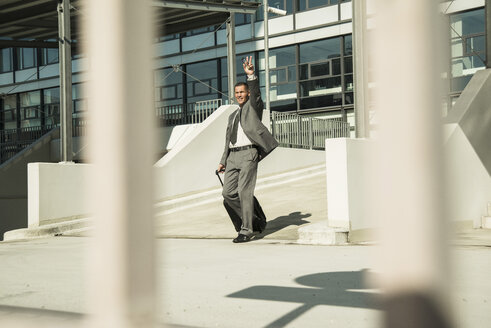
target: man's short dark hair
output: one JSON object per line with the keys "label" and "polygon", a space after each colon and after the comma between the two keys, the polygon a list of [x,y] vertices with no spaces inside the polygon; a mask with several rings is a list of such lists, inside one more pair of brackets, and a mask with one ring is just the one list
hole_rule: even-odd
{"label": "man's short dark hair", "polygon": [[250,90],[249,89],[248,84],[245,82],[239,82],[237,83],[236,83],[234,87],[234,92],[235,90],[235,88],[239,86],[245,86],[246,91]]}

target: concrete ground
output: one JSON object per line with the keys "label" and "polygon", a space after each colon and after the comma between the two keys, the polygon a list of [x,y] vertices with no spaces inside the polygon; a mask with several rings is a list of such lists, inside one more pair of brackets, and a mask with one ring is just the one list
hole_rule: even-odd
{"label": "concrete ground", "polygon": [[[298,180],[287,183],[258,186],[256,194],[268,218],[268,229],[254,241],[244,244],[235,244],[230,241],[236,234],[219,197],[201,205],[178,209],[157,208],[157,246],[158,250],[157,271],[158,322],[168,327],[222,327],[226,328],[257,327],[380,327],[381,313],[377,306],[378,289],[369,283],[370,271],[376,269],[375,262],[379,245],[316,246],[296,244],[299,228],[324,221],[327,217],[325,175],[312,172]],[[92,239],[88,237],[71,237],[62,236],[7,242],[0,242],[0,327],[16,327],[14,323],[29,323],[24,327],[81,327],[88,309],[86,295],[86,249]],[[491,230],[469,230],[453,236],[452,247],[451,293],[453,302],[453,319],[457,327],[488,327],[491,320]],[[84,236],[86,232],[71,232],[75,235]]]}
{"label": "concrete ground", "polygon": [[[157,290],[158,302],[157,315],[159,323],[166,323],[171,327],[380,327],[381,312],[377,308],[377,286],[370,286],[369,271],[373,269],[378,246],[315,246],[291,244],[287,241],[262,239],[245,244],[234,244],[228,239],[158,239],[157,273],[159,285]],[[11,324],[20,320],[35,320],[35,327],[75,327],[82,323],[87,309],[85,269],[86,249],[92,238],[80,237],[52,237],[36,240],[0,243],[0,327],[16,327]],[[453,316],[457,327],[488,327],[491,320],[491,231],[469,231],[458,237],[459,246],[452,246],[451,294],[453,301]]]}

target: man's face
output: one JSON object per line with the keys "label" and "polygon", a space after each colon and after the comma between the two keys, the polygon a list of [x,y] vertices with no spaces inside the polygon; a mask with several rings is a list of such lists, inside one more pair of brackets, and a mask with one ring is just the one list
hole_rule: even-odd
{"label": "man's face", "polygon": [[249,98],[250,93],[247,89],[247,87],[243,85],[240,85],[235,87],[235,97],[239,105],[240,106],[244,106],[242,105],[246,103]]}

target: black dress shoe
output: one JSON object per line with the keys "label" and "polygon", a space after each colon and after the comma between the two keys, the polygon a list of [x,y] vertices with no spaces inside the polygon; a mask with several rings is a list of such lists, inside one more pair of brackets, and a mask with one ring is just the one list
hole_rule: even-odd
{"label": "black dress shoe", "polygon": [[251,240],[251,236],[247,236],[243,234],[239,234],[234,240],[233,238],[233,242],[236,243],[240,243],[247,242]]}

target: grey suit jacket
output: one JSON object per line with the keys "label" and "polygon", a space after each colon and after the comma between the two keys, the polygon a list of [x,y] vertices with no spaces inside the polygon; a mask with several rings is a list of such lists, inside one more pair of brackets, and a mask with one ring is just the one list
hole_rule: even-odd
{"label": "grey suit jacket", "polygon": [[[261,96],[258,79],[256,79],[247,81],[250,93],[249,99],[247,101],[243,106],[241,114],[241,125],[246,136],[250,139],[252,143],[258,147],[259,155],[259,160],[261,160],[265,157],[278,146],[278,142],[274,138],[267,128],[261,122],[264,106]],[[229,117],[226,133],[225,148],[220,163],[225,166],[228,157],[229,153],[230,136],[233,123],[236,113],[239,109],[236,109]]]}

